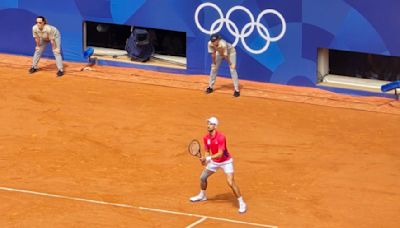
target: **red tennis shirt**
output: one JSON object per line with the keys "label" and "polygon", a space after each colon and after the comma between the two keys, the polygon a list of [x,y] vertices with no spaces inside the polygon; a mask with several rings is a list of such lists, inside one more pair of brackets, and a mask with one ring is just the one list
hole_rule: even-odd
{"label": "red tennis shirt", "polygon": [[223,150],[223,154],[220,158],[216,158],[212,160],[215,162],[220,163],[228,160],[232,157],[228,151],[226,143],[226,139],[224,135],[216,130],[214,137],[213,138],[210,134],[206,134],[203,138],[205,149],[210,151],[211,155],[215,154],[219,151],[217,150]]}

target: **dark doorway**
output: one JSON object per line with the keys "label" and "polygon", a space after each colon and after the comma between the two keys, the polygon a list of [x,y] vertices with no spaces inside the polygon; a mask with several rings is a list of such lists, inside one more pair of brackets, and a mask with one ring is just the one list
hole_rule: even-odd
{"label": "dark doorway", "polygon": [[330,49],[329,52],[329,74],[340,75],[361,78],[370,79],[374,79],[386,81],[395,81],[400,80],[400,57],[394,56],[388,56],[364,53],[346,51],[334,50]]}
{"label": "dark doorway", "polygon": [[[133,28],[133,26],[104,23],[94,22],[86,21],[86,46],[102,47],[116,49],[124,50],[126,42],[130,35]],[[186,57],[186,33],[168,30],[158,29],[153,28],[135,27],[147,30],[150,36],[150,39],[154,47],[156,54],[165,55],[175,56]]]}
{"label": "dark doorway", "polygon": [[131,35],[131,26],[104,23],[92,22],[86,22],[86,42],[87,46],[102,47],[116,49],[124,50],[127,38]]}

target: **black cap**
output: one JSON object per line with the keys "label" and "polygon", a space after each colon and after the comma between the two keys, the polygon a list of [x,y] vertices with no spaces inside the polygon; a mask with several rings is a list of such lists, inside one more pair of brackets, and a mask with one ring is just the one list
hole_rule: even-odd
{"label": "black cap", "polygon": [[210,40],[212,42],[213,42],[221,38],[221,36],[217,33],[215,33],[211,35]]}

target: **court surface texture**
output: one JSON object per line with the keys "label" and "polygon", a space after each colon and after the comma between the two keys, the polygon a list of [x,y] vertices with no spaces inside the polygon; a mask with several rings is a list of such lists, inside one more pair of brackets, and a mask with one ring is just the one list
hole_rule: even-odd
{"label": "court surface texture", "polygon": [[[242,97],[233,98],[232,80],[218,77],[215,93],[204,94],[208,79],[206,75],[176,75],[144,70],[98,66],[82,71],[83,64],[65,62],[65,76],[57,78],[54,60],[42,59],[38,73],[28,74],[31,57],[0,55],[0,227],[261,227],[397,227],[400,222],[400,152],[399,147],[400,103],[392,99],[373,97],[359,97],[333,93],[314,88],[307,88],[241,81]],[[242,215],[237,212],[237,201],[229,188],[221,171],[209,178],[208,202],[190,203],[188,198],[198,193],[202,164],[187,152],[187,144],[194,138],[200,139],[207,131],[206,118],[216,115],[221,123],[217,128],[227,136],[227,145],[234,158],[235,179],[248,205],[248,211]]]}

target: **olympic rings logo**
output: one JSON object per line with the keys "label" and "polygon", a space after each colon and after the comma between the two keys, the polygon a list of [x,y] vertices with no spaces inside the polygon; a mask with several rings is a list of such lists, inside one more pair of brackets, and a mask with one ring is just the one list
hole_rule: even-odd
{"label": "olympic rings logo", "polygon": [[[206,34],[210,35],[216,33],[220,31],[225,23],[227,29],[235,38],[235,39],[232,45],[236,46],[240,40],[244,48],[251,53],[255,54],[259,54],[264,52],[268,49],[271,42],[275,42],[281,39],[284,35],[286,31],[286,22],[283,16],[277,11],[273,9],[264,9],[258,16],[256,21],[253,15],[250,10],[245,7],[241,6],[235,6],[230,9],[227,13],[225,18],[220,8],[215,4],[207,2],[200,5],[197,8],[194,16],[195,22],[199,30]],[[214,8],[217,12],[219,14],[220,18],[213,22],[210,30],[205,30],[199,22],[199,14],[201,10],[206,7]],[[263,16],[268,14],[272,14],[277,16],[281,21],[282,25],[282,29],[280,33],[276,36],[272,37],[268,29],[260,22]],[[255,50],[249,47],[244,39],[249,36],[254,30],[255,26],[260,36],[266,41],[265,45],[259,50]],[[238,10],[240,10],[246,13],[250,17],[250,22],[245,25],[240,32],[235,23],[231,19],[230,21],[231,14]]]}

